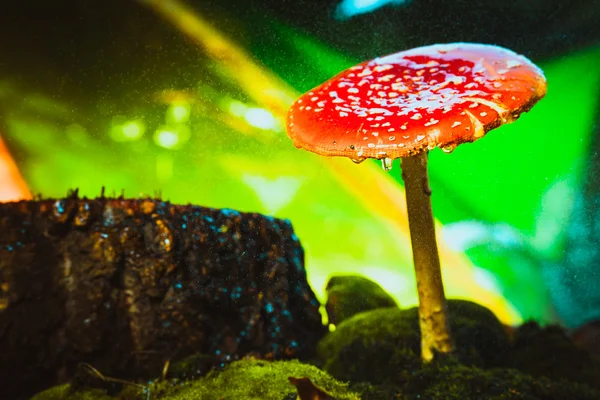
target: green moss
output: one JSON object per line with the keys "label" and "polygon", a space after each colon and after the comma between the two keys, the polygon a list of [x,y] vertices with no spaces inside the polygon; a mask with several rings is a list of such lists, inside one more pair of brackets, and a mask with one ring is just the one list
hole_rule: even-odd
{"label": "green moss", "polygon": [[[203,378],[182,383],[159,382],[150,387],[151,398],[165,400],[187,400],[191,399],[218,400],[282,400],[289,396],[295,397],[297,393],[296,388],[289,382],[288,377],[294,377],[298,378],[307,377],[319,388],[339,400],[359,400],[358,394],[348,389],[347,385],[334,379],[326,373],[311,365],[301,363],[297,361],[280,361],[274,362],[251,360],[242,360],[233,363],[221,371],[213,371]],[[137,387],[128,386],[121,392],[112,397],[108,396],[105,391],[97,389],[91,389],[83,391],[74,391],[70,385],[62,385],[43,392],[35,396],[34,400],[129,400],[146,398]]]}
{"label": "green moss", "polygon": [[[337,329],[324,337],[318,345],[318,354],[324,364],[324,369],[339,379],[357,381],[365,380],[373,383],[400,382],[407,380],[406,374],[420,367],[420,337],[417,308],[403,310],[387,308],[364,312],[356,315],[340,324]],[[489,310],[475,303],[459,300],[449,300],[449,310],[452,330],[457,346],[457,357],[467,365],[490,367],[498,365],[510,347],[509,340],[503,326]]]}
{"label": "green moss", "polygon": [[[600,392],[587,386],[559,379],[536,378],[514,369],[496,369],[485,370],[462,365],[454,358],[441,358],[420,368],[403,370],[404,380],[375,386],[364,382],[348,386],[335,380],[315,367],[294,361],[277,362],[255,361],[240,361],[232,364],[221,372],[213,372],[205,377],[185,383],[161,382],[151,386],[151,398],[165,400],[238,400],[275,400],[296,399],[296,390],[288,381],[288,377],[309,377],[314,384],[337,400],[354,399],[368,400],[411,399],[428,400],[479,400],[537,400],[587,400],[600,399]],[[39,393],[33,400],[137,400],[146,398],[138,388],[130,386],[114,397],[107,396],[103,391],[95,389],[74,393],[67,384]]]}
{"label": "green moss", "polygon": [[215,364],[215,357],[211,355],[199,353],[187,357],[182,360],[172,364],[168,371],[168,377],[173,378],[187,380],[203,376],[213,368],[211,366]]}
{"label": "green moss", "polygon": [[546,378],[535,378],[516,370],[508,369],[498,369],[484,370],[474,367],[467,367],[452,359],[445,359],[442,363],[436,362],[426,365],[422,369],[413,371],[403,384],[394,385],[371,385],[366,383],[352,384],[351,389],[361,393],[361,400],[383,400],[396,399],[411,400],[415,399],[424,400],[556,400],[591,400],[600,398],[600,392],[583,385],[563,380],[550,380]]}
{"label": "green moss", "polygon": [[368,279],[361,276],[334,276],[329,281],[326,288],[327,294],[327,300],[326,307],[330,323],[337,324],[361,312],[382,308],[392,307],[397,308],[398,306],[394,299],[378,284]]}
{"label": "green moss", "polygon": [[31,398],[31,400],[112,400],[113,398],[109,396],[103,391],[98,389],[94,389],[83,391],[76,391],[72,390],[70,385],[66,384],[54,387],[39,393]]}
{"label": "green moss", "polygon": [[550,380],[546,378],[535,378],[516,370],[506,369],[494,369],[486,371],[478,368],[472,368],[458,364],[450,365],[433,365],[428,365],[413,375],[407,385],[403,388],[408,395],[404,398],[421,400],[436,399],[452,400],[475,399],[506,400],[510,399],[545,400],[564,400],[568,399],[587,400],[600,399],[600,393],[586,386],[562,380]]}
{"label": "green moss", "polygon": [[340,324],[335,331],[326,335],[318,345],[318,354],[324,363],[324,369],[339,379],[359,381],[363,380],[375,383],[380,383],[399,380],[402,371],[415,369],[420,367],[419,346],[419,332],[413,321],[417,318],[416,310],[380,309],[358,314]]}
{"label": "green moss", "polygon": [[592,357],[587,351],[577,346],[568,336],[563,328],[555,325],[540,327],[536,322],[528,322],[518,328],[515,334],[514,345],[506,360],[506,365],[520,370],[534,376],[542,376],[554,379],[568,379],[572,381],[585,383],[596,388],[600,388],[600,362]]}
{"label": "green moss", "polygon": [[297,393],[295,387],[288,381],[288,377],[308,377],[318,387],[339,400],[350,399],[358,399],[358,395],[350,391],[346,385],[335,380],[324,372],[313,366],[294,361],[279,361],[275,362],[242,360],[235,362],[222,371],[211,373],[205,377],[189,384],[164,398],[171,400],[201,399],[206,400],[254,400],[280,400]]}
{"label": "green moss", "polygon": [[[279,400],[296,399],[297,390],[287,379],[308,377],[314,385],[336,399],[387,400],[391,399],[448,400],[469,399],[514,400],[585,400],[600,399],[600,370],[597,362],[584,351],[573,344],[563,329],[553,326],[542,328],[533,323],[525,324],[516,331],[514,343],[510,344],[503,326],[489,310],[472,302],[449,300],[449,311],[457,347],[455,357],[436,357],[432,363],[422,364],[420,357],[420,340],[417,309],[401,310],[396,308],[378,309],[357,314],[340,324],[337,330],[327,335],[319,344],[319,355],[325,363],[325,369],[338,379],[351,382],[350,386],[338,381],[316,367],[296,361],[279,361],[275,362],[248,360],[234,362],[222,371],[213,371],[203,377],[199,377],[207,361],[204,355],[193,356],[179,365],[174,365],[170,381],[158,381],[150,386],[151,399],[178,400],[198,399],[209,400]],[[111,397],[107,393],[106,382],[102,381],[104,390],[91,386],[81,386],[87,390],[77,391],[77,384],[59,386],[36,395],[33,400],[136,400],[146,398],[139,386],[122,384],[123,389]]]}

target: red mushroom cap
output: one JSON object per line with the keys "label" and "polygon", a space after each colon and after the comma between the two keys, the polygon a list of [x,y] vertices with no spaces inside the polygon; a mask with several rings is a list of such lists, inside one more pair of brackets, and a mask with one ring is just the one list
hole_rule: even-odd
{"label": "red mushroom cap", "polygon": [[466,43],[455,43],[421,47],[365,62],[344,71],[299,98],[288,112],[288,135],[293,139],[295,146],[326,156],[346,156],[358,162],[368,158],[400,158],[438,147],[450,152],[461,143],[474,141],[484,136],[488,131],[518,118],[522,112],[527,111],[546,94],[546,81],[542,71],[526,58],[506,49],[497,46]]}

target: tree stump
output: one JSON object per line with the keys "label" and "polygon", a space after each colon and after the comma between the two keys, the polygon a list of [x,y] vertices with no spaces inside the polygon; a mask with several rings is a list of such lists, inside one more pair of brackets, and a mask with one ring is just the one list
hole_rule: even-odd
{"label": "tree stump", "polygon": [[158,376],[166,363],[199,353],[214,357],[213,366],[220,366],[247,355],[276,359],[306,357],[324,333],[318,302],[306,279],[303,250],[289,222],[259,214],[172,204],[158,200],[80,199],[75,195],[65,199],[0,203],[0,399],[24,396],[69,379],[80,362],[89,363],[104,374],[127,379],[145,379]]}

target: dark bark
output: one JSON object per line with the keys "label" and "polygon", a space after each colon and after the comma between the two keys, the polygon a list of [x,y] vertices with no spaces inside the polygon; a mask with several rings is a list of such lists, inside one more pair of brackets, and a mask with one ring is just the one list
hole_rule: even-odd
{"label": "dark bark", "polygon": [[212,355],[216,367],[250,353],[269,358],[304,357],[324,332],[316,298],[306,280],[303,250],[289,222],[260,215],[192,206],[178,206],[156,200],[90,199],[66,199],[0,204],[0,371],[0,398],[14,398],[69,379],[80,362],[87,362],[106,375],[129,379],[159,377],[166,360],[174,361],[196,353]]}

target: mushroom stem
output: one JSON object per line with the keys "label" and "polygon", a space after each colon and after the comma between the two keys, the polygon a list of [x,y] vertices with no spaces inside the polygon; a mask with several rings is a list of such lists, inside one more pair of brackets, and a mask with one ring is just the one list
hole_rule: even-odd
{"label": "mushroom stem", "polygon": [[435,351],[441,353],[450,353],[454,351],[454,346],[449,326],[447,314],[447,305],[444,291],[435,232],[435,228],[430,196],[431,192],[429,185],[427,169],[428,152],[424,151],[416,155],[402,158],[402,177],[404,181],[414,265],[418,291],[422,358],[425,362],[433,359]]}

